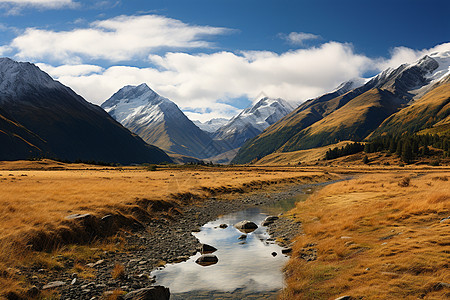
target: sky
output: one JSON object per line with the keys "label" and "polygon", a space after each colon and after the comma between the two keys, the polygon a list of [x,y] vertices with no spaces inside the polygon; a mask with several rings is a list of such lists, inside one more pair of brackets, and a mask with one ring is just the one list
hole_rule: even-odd
{"label": "sky", "polygon": [[217,117],[229,118],[256,101],[261,93],[276,98],[280,97],[297,104],[332,90],[343,82],[355,78],[372,76],[385,69],[414,61],[427,53],[450,50],[450,2],[446,0],[326,0],[305,1],[295,0],[146,0],[0,0],[0,56],[34,63],[54,78],[73,89],[88,101],[99,105],[124,86],[145,83],[161,95],[175,102],[191,119],[204,121]]}

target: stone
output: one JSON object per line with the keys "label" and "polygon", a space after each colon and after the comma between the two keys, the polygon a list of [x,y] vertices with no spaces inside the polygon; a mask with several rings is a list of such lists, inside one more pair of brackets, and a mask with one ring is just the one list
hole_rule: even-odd
{"label": "stone", "polygon": [[39,290],[36,286],[32,286],[32,287],[28,289],[27,294],[26,292],[27,296],[28,296],[33,298],[39,295],[40,291]]}
{"label": "stone", "polygon": [[228,225],[226,224],[220,224],[219,227],[220,228],[224,229],[228,227]]}
{"label": "stone", "polygon": [[215,264],[219,261],[218,260],[217,256],[216,256],[212,254],[203,254],[205,255],[201,255],[195,262],[200,265],[203,266],[207,266]]}
{"label": "stone", "polygon": [[51,282],[47,284],[42,287],[42,290],[58,288],[64,286],[65,284],[65,282],[61,281],[53,281],[55,282]]}
{"label": "stone", "polygon": [[241,231],[241,232],[248,233],[252,232],[258,228],[258,226],[253,222],[246,220],[239,222],[234,225],[234,227]]}
{"label": "stone", "polygon": [[71,282],[71,285],[75,285],[77,282],[77,278],[73,278]]}
{"label": "stone", "polygon": [[354,297],[347,295],[343,296],[342,296],[335,299],[336,300],[351,300],[355,299]]}
{"label": "stone", "polygon": [[200,248],[200,253],[205,254],[213,253],[214,252],[218,250],[214,247],[207,244],[202,244],[202,246]]}
{"label": "stone", "polygon": [[282,254],[288,254],[292,252],[292,248],[286,248],[281,250]]}
{"label": "stone", "polygon": [[163,286],[153,286],[148,288],[144,288],[134,291],[130,292],[123,296],[123,300],[138,300],[136,299],[143,300],[168,300],[170,297],[170,293],[169,288],[167,288]]}
{"label": "stone", "polygon": [[243,234],[237,239],[242,240],[247,238],[247,235],[246,234]]}
{"label": "stone", "polygon": [[94,263],[89,263],[85,265],[89,267],[92,268],[96,267],[104,263],[104,260],[98,260],[98,261]]}
{"label": "stone", "polygon": [[440,220],[440,223],[443,223],[447,221],[450,221],[450,216],[445,218],[444,218]]}
{"label": "stone", "polygon": [[274,221],[278,220],[279,218],[276,216],[270,216],[266,217],[264,221],[263,221],[261,225],[263,226],[267,226],[274,223]]}
{"label": "stone", "polygon": [[65,217],[65,219],[70,220],[83,220],[91,218],[93,216],[90,214],[71,214],[73,215],[69,215]]}

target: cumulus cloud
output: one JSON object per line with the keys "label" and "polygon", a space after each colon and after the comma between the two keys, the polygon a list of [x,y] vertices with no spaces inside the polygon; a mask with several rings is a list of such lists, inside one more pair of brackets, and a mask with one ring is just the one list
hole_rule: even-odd
{"label": "cumulus cloud", "polygon": [[293,45],[303,46],[306,40],[314,40],[320,38],[320,36],[311,33],[297,32],[292,32],[287,35],[285,34],[281,34],[279,35],[280,37],[288,42]]}
{"label": "cumulus cloud", "polygon": [[390,51],[391,57],[387,59],[380,59],[376,60],[376,64],[379,70],[384,70],[388,68],[395,68],[403,64],[408,63],[412,63],[416,61],[425,55],[434,53],[435,52],[439,52],[450,51],[450,43],[443,43],[432,48],[419,50],[412,49],[405,47],[395,47]]}
{"label": "cumulus cloud", "polygon": [[79,63],[86,59],[102,59],[116,62],[145,57],[150,51],[165,48],[208,48],[214,45],[203,38],[228,33],[229,29],[217,27],[189,25],[178,20],[156,15],[128,16],[123,15],[114,18],[92,22],[88,28],[79,28],[69,31],[56,31],[33,28],[26,29],[24,33],[15,38],[10,46],[17,51],[16,58],[31,60],[49,60],[54,62]]}
{"label": "cumulus cloud", "polygon": [[237,98],[246,97],[253,100],[261,91],[272,97],[279,97],[295,102],[306,100],[331,90],[343,81],[359,76],[374,65],[368,57],[354,53],[352,46],[348,44],[330,42],[317,47],[286,52],[281,54],[265,51],[242,52],[238,54],[224,51],[210,54],[192,54],[171,52],[161,56],[152,54],[149,59],[156,67],[140,68],[125,66],[115,66],[105,69],[97,69],[85,65],[76,70],[88,70],[93,72],[85,75],[74,75],[74,65],[67,69],[60,67],[42,66],[44,70],[92,102],[99,105],[124,85],[131,84],[136,85],[145,82],[157,92],[175,102],[192,117],[203,121],[215,117],[230,117],[239,110],[235,107]]}

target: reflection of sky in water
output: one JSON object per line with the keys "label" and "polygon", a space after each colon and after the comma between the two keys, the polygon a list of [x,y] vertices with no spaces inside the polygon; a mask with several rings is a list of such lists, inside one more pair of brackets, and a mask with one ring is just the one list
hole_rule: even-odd
{"label": "reflection of sky in water", "polygon": [[[188,261],[176,264],[168,265],[164,269],[151,272],[156,276],[157,284],[169,287],[172,293],[179,293],[197,290],[209,290],[232,291],[238,288],[245,288],[250,291],[267,291],[279,289],[283,286],[283,278],[281,270],[288,258],[281,254],[281,249],[278,245],[267,243],[266,240],[269,236],[266,231],[266,227],[260,227],[253,232],[248,234],[246,240],[239,240],[242,233],[232,226],[238,222],[244,220],[253,221],[259,226],[267,215],[261,213],[260,209],[254,208],[227,215],[206,224],[195,235],[201,242],[215,247],[219,250],[213,253],[220,259],[217,264],[204,267],[194,263],[200,254],[191,257]],[[225,230],[218,227],[222,222],[230,226]],[[272,257],[271,252],[276,252],[278,256]],[[239,243],[245,241],[244,245]]]}

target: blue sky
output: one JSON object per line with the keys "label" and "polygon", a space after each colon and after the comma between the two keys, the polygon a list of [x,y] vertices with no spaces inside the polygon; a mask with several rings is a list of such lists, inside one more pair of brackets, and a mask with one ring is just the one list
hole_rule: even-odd
{"label": "blue sky", "polygon": [[0,0],[0,55],[23,61],[31,61],[93,103],[100,104],[124,85],[145,82],[156,91],[176,102],[191,118],[205,120],[214,117],[229,117],[251,103],[260,92],[298,102],[317,96],[332,89],[341,82],[355,77],[370,76],[386,68],[413,61],[428,52],[449,50],[450,23],[448,19],[449,2],[444,0],[338,1],[194,0],[108,1],[54,0]]}

